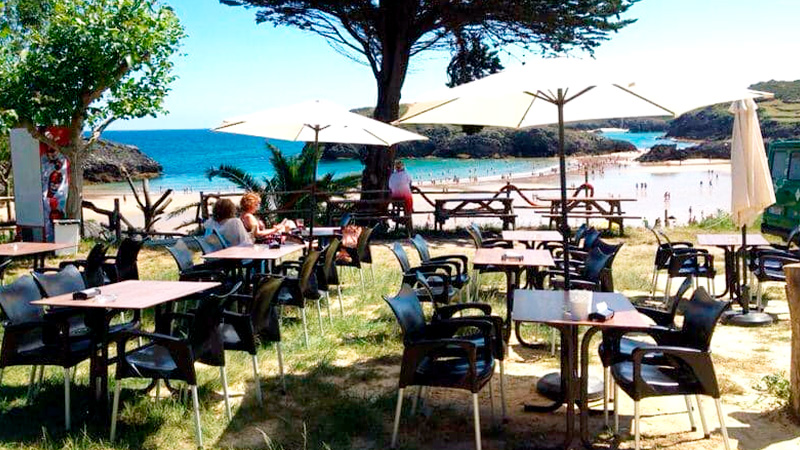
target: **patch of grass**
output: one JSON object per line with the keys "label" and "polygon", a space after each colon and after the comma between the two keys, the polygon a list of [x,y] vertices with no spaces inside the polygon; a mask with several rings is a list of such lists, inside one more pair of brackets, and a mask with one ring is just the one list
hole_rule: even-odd
{"label": "patch of grass", "polygon": [[783,372],[764,376],[759,383],[754,386],[754,389],[765,395],[772,397],[777,404],[782,407],[788,406],[790,401],[791,391],[790,381]]}

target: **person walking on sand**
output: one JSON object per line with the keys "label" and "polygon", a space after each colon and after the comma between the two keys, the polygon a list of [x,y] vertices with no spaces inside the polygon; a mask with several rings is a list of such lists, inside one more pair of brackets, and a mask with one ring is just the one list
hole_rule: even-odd
{"label": "person walking on sand", "polygon": [[395,163],[395,169],[391,175],[388,182],[388,186],[390,190],[392,199],[403,200],[405,204],[405,208],[406,214],[411,214],[413,210],[413,196],[411,190],[412,179],[406,170],[402,161],[398,160]]}

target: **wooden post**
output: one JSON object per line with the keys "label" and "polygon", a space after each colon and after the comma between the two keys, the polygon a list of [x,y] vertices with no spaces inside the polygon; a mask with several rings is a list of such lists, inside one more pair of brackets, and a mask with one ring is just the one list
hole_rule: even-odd
{"label": "wooden post", "polygon": [[800,264],[791,264],[783,266],[787,281],[786,290],[786,295],[790,313],[791,335],[790,385],[791,398],[790,401],[790,409],[796,417],[800,418]]}
{"label": "wooden post", "polygon": [[120,202],[119,198],[114,198],[114,206],[112,222],[110,225],[112,225],[114,229],[115,235],[117,242],[121,242],[121,231],[120,208]]}

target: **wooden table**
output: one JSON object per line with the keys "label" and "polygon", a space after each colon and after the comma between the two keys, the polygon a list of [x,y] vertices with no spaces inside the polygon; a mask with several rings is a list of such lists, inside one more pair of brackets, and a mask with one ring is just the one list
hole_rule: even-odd
{"label": "wooden table", "polygon": [[[313,230],[313,237],[331,237],[341,235],[341,227],[335,226],[337,227],[319,227],[315,226]],[[305,228],[300,231],[300,235],[304,237],[309,237],[310,232],[310,228]]]}
{"label": "wooden table", "polygon": [[445,223],[449,218],[470,218],[487,217],[500,218],[503,223],[503,229],[507,229],[509,225],[514,228],[516,216],[513,211],[513,199],[508,197],[465,198],[460,196],[459,198],[441,199],[436,199],[434,203],[434,226],[441,229]]}
{"label": "wooden table", "polygon": [[[479,268],[482,266],[491,266],[502,267],[506,273],[507,287],[507,305],[505,339],[507,340],[510,335],[510,330],[511,318],[513,307],[513,295],[519,281],[516,276],[523,268],[550,267],[554,266],[555,264],[550,253],[546,250],[518,249],[511,250],[502,248],[481,248],[476,250],[473,260],[473,266]],[[508,253],[512,253],[522,255],[523,259],[510,259],[502,257]]]}
{"label": "wooden table", "polygon": [[514,242],[522,242],[528,248],[534,248],[538,243],[555,242],[559,242],[563,240],[563,238],[560,232],[553,230],[503,230],[501,239]]}
{"label": "wooden table", "polygon": [[45,255],[53,251],[75,247],[75,244],[63,243],[29,242],[13,242],[11,243],[0,244],[0,256],[14,257],[33,256],[33,269],[44,267]]}
{"label": "wooden table", "polygon": [[60,307],[86,308],[85,324],[92,329],[93,351],[90,360],[90,392],[94,392],[93,404],[100,417],[107,417],[107,400],[108,378],[107,362],[108,358],[108,322],[106,315],[109,310],[142,310],[154,307],[217,287],[221,284],[217,282],[146,281],[142,280],[128,280],[99,287],[102,295],[88,300],[73,300],[71,293],[30,302],[33,304]]}
{"label": "wooden table", "polygon": [[[568,218],[579,218],[587,219],[598,218],[607,220],[609,223],[609,230],[615,222],[620,228],[620,234],[624,233],[624,219],[639,219],[639,216],[626,215],[622,209],[622,202],[634,202],[638,200],[634,198],[608,197],[568,197],[566,203],[565,207]],[[539,200],[550,202],[550,213],[543,216],[550,219],[550,224],[551,228],[560,222],[561,218],[562,200],[560,196],[558,197],[538,197]]]}
{"label": "wooden table", "polygon": [[[581,440],[585,446],[592,447],[588,435],[588,397],[587,393],[588,381],[589,344],[594,334],[603,329],[611,328],[636,330],[650,327],[651,323],[635,309],[624,295],[616,293],[592,293],[592,311],[597,311],[597,303],[604,302],[615,313],[613,318],[605,322],[597,322],[573,319],[569,311],[570,296],[576,291],[517,290],[514,294],[514,307],[512,320],[520,322],[542,323],[559,329],[561,336],[561,392],[564,398],[557,400],[555,404],[537,408],[543,411],[553,411],[562,404],[573,405],[577,396],[580,413],[580,428]],[[575,438],[574,409],[569,405],[566,409],[566,433],[564,449],[570,448]],[[578,335],[579,326],[590,326],[579,344]],[[580,382],[579,391],[576,382]]]}
{"label": "wooden table", "polygon": [[[720,298],[728,294],[733,301],[739,289],[739,271],[738,262],[736,256],[736,248],[742,246],[742,238],[741,233],[733,233],[731,234],[701,234],[697,235],[697,239],[698,245],[716,247],[724,250],[725,272],[725,288],[723,292],[716,297]],[[770,245],[769,243],[761,234],[747,234],[747,247],[762,246]],[[740,304],[744,307],[743,300],[739,299]],[[748,270],[745,266],[744,270]]]}
{"label": "wooden table", "polygon": [[286,243],[277,248],[269,248],[267,244],[262,244],[228,247],[221,250],[203,255],[204,259],[246,260],[269,261],[273,261],[302,250],[305,246],[295,243]]}

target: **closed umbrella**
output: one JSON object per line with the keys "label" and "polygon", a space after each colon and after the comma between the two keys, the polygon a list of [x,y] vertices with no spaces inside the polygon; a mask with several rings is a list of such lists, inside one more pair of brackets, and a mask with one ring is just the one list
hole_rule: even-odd
{"label": "closed umbrella", "polygon": [[[731,212],[734,223],[742,229],[742,256],[746,253],[747,226],[751,225],[762,212],[776,201],[757,113],[757,104],[751,99],[734,101],[729,110],[734,116],[734,120],[731,147],[731,171],[732,189]],[[727,318],[729,322],[742,325],[758,325],[771,323],[772,319],[768,314],[749,312],[749,295],[747,287],[747,268],[743,267],[744,282],[739,297],[744,314]]]}
{"label": "closed umbrella", "polygon": [[[255,136],[290,141],[313,142],[319,155],[319,143],[340,143],[388,146],[401,142],[428,139],[425,137],[355,113],[333,103],[321,100],[313,100],[284,107],[274,108],[225,120],[214,131]],[[314,218],[316,206],[316,189],[317,165],[315,161],[313,172],[313,182],[311,187],[312,205],[310,232],[313,237]]]}

